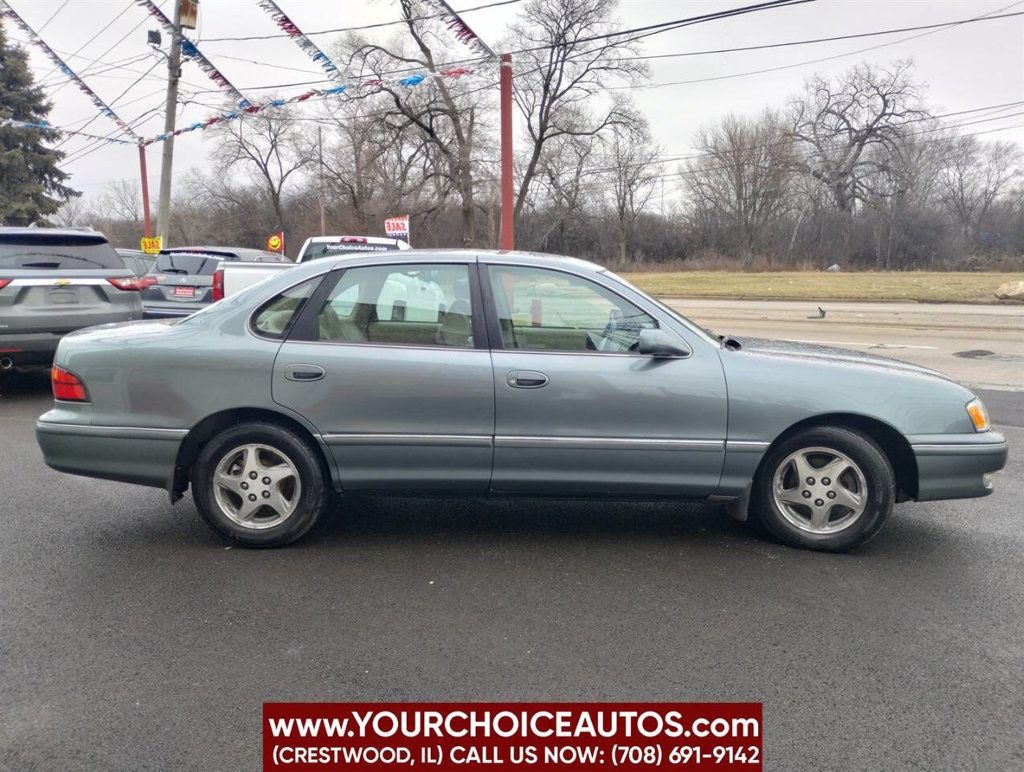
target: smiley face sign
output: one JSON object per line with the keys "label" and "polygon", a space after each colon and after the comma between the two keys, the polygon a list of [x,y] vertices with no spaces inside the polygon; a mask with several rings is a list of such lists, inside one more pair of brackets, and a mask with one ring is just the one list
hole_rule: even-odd
{"label": "smiley face sign", "polygon": [[267,236],[265,240],[265,248],[269,251],[283,253],[284,249],[284,236],[283,232],[277,232]]}

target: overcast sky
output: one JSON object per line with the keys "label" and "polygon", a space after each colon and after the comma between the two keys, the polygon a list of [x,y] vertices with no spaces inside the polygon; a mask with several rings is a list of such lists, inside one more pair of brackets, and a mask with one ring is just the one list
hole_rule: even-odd
{"label": "overcast sky", "polygon": [[[914,59],[918,78],[926,84],[928,102],[938,113],[953,112],[1024,100],[1024,16],[929,31],[763,50],[653,60],[651,85],[635,91],[635,100],[650,120],[655,138],[667,154],[690,153],[693,133],[701,125],[731,112],[752,113],[767,105],[780,106],[813,72],[836,73],[862,60],[883,64],[902,58]],[[130,124],[143,116],[137,131],[146,137],[162,131],[166,64],[146,47],[145,32],[157,26],[132,0],[6,0]],[[649,37],[642,42],[648,55],[757,45],[916,26],[1024,10],[1024,0],[819,0],[810,3],[693,26]],[[211,38],[272,34],[280,32],[254,0],[201,0],[200,28],[189,34],[203,52],[240,89],[323,79],[324,73],[290,39],[216,41]],[[89,152],[91,141],[76,136],[65,143],[72,185],[89,196],[100,194],[109,180],[138,177],[138,156],[133,147],[105,144]],[[389,0],[277,0],[303,32],[397,20],[397,4]],[[35,49],[31,51],[32,66],[54,103],[51,123],[104,135],[117,129]],[[620,0],[619,17],[625,26],[633,27],[750,4],[741,0]],[[215,86],[194,63],[183,64],[182,100],[190,100],[179,115],[179,125],[215,115],[224,103]],[[1023,140],[1021,106],[950,119],[959,122],[982,120],[963,131],[986,131],[981,137]],[[499,41],[523,2],[466,13],[465,20],[487,41]],[[175,176],[204,163],[208,146],[200,131],[175,140]],[[150,190],[158,189],[159,144],[149,147]],[[337,35],[313,36],[320,47],[330,52]],[[284,86],[269,92],[285,96],[303,91],[310,86]],[[488,0],[451,0],[457,10],[483,4]],[[393,26],[374,33],[383,38],[401,29]],[[7,24],[8,36],[17,41],[24,36]],[[161,7],[170,15],[172,0],[163,0]]]}

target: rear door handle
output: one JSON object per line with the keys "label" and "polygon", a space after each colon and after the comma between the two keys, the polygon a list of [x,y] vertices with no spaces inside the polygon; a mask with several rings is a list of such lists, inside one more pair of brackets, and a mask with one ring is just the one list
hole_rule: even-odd
{"label": "rear door handle", "polygon": [[546,385],[549,380],[545,374],[535,371],[510,371],[507,376],[507,382],[509,386],[516,388],[540,388]]}
{"label": "rear door handle", "polygon": [[324,378],[326,371],[321,367],[316,365],[302,364],[289,365],[285,368],[284,375],[287,380],[300,382],[315,381]]}

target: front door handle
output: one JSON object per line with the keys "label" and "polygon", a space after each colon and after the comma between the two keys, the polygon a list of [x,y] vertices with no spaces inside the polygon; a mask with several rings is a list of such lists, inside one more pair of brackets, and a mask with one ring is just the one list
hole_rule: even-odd
{"label": "front door handle", "polygon": [[535,371],[510,371],[507,376],[507,382],[509,386],[516,388],[540,388],[546,385],[549,379],[545,374]]}
{"label": "front door handle", "polygon": [[287,380],[301,382],[316,381],[324,378],[326,371],[321,367],[316,365],[302,364],[296,364],[285,367],[284,376]]}

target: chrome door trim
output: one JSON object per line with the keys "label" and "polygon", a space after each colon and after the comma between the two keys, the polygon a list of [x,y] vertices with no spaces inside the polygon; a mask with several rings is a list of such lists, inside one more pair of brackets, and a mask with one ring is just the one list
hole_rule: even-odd
{"label": "chrome door trim", "polygon": [[329,445],[345,446],[350,445],[428,445],[451,446],[490,447],[492,443],[492,437],[488,435],[427,434],[348,433],[322,434],[323,440]]}
{"label": "chrome door trim", "polygon": [[731,440],[726,441],[726,450],[737,452],[759,452],[769,448],[770,442],[760,441]]}
{"label": "chrome door trim", "polygon": [[620,450],[666,450],[719,451],[724,450],[725,442],[716,440],[641,438],[577,437],[544,436],[495,436],[495,447],[538,448]]}

